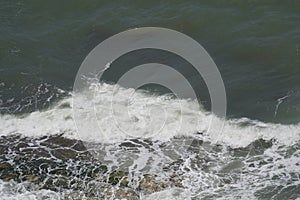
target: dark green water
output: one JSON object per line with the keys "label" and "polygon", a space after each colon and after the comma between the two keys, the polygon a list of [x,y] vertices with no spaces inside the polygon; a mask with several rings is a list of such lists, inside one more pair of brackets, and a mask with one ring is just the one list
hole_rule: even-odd
{"label": "dark green water", "polygon": [[[197,40],[205,48],[215,61],[221,73],[224,80],[228,98],[228,113],[230,117],[238,118],[242,116],[269,122],[296,123],[300,121],[300,25],[300,1],[211,1],[112,1],[74,1],[70,2],[52,1],[43,2],[39,1],[2,1],[0,5],[0,51],[1,113],[11,113],[26,112],[49,106],[45,100],[55,93],[54,99],[61,96],[56,87],[66,90],[71,91],[76,73],[81,63],[89,51],[99,43],[110,36],[130,28],[152,26],[170,28],[186,34]],[[206,88],[194,78],[197,90],[203,93],[202,97],[203,101],[209,101]],[[279,98],[289,96],[280,104],[276,117],[275,110]],[[168,55],[154,54],[158,61]],[[144,52],[144,57],[151,55]],[[143,59],[142,55],[137,59]]]}

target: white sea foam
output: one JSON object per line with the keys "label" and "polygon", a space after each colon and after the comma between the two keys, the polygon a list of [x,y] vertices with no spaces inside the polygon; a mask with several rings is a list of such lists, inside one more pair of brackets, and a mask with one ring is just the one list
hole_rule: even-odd
{"label": "white sea foam", "polygon": [[144,196],[140,199],[145,200],[180,200],[190,200],[191,198],[191,196],[188,191],[181,189],[176,188],[172,188],[163,191],[154,193],[150,195]]}
{"label": "white sea foam", "polygon": [[[140,197],[145,200],[160,199],[176,199],[183,200],[198,196],[223,195],[225,199],[243,198],[250,199],[256,199],[256,192],[275,184],[280,185],[291,182],[291,176],[299,171],[299,150],[286,157],[281,155],[290,149],[297,149],[292,146],[300,141],[300,124],[288,125],[265,123],[246,118],[226,120],[221,134],[215,134],[207,132],[211,120],[213,115],[199,107],[195,101],[189,100],[179,100],[165,96],[160,96],[138,92],[120,87],[114,91],[114,85],[102,84],[95,84],[90,88],[93,92],[75,96],[77,97],[82,108],[89,107],[93,112],[80,112],[79,119],[83,123],[75,123],[72,108],[73,101],[72,97],[67,97],[46,111],[36,111],[24,116],[4,115],[0,116],[0,135],[21,134],[28,137],[36,137],[64,133],[65,137],[80,139],[90,142],[118,143],[133,137],[150,138],[154,140],[167,141],[174,137],[183,136],[201,137],[205,140],[219,143],[234,147],[244,147],[256,140],[261,138],[269,140],[274,139],[278,141],[260,155],[253,157],[246,157],[239,161],[227,151],[221,153],[207,150],[204,155],[211,161],[215,160],[215,166],[207,171],[200,169],[191,169],[192,161],[196,159],[196,154],[182,155],[185,159],[180,169],[183,173],[181,176],[184,189],[170,188],[160,192]],[[159,150],[152,152],[146,148],[140,147],[138,152],[120,152],[116,150],[119,145],[107,145],[105,150],[106,154],[103,160],[112,161],[111,165],[122,167],[120,162],[124,162],[124,153],[134,160],[128,170],[136,174],[148,167],[147,163],[151,162],[151,166],[148,172],[154,174],[160,174],[161,178],[165,176],[159,171],[162,164],[167,164],[168,155]],[[7,183],[0,180],[0,193],[4,199],[37,199],[41,196],[58,199],[67,192],[60,194],[46,190],[26,190],[26,183],[15,184],[11,182]],[[223,179],[229,178],[221,174],[226,169],[232,170],[225,173],[233,176],[231,183],[224,185]],[[100,134],[97,128],[92,125],[92,120],[96,120],[101,130]],[[286,187],[292,187],[299,182],[299,178],[293,177],[293,184]],[[86,131],[78,133],[77,128],[78,124],[84,125],[80,128]],[[113,95],[113,100],[114,116],[111,111],[111,99]],[[153,143],[153,148],[159,149],[159,143]],[[240,166],[233,167],[235,162],[240,162]],[[203,136],[198,136],[197,132],[203,132]],[[279,181],[273,177],[280,177]],[[159,134],[150,134],[156,131]],[[287,145],[282,148],[282,144]],[[268,164],[259,164],[264,162]],[[185,118],[183,122],[181,118]]]}
{"label": "white sea foam", "polygon": [[[164,96],[152,95],[123,88],[118,86],[117,90],[114,90],[115,85],[101,84],[94,84],[91,88],[93,93],[76,96],[81,103],[82,108],[90,107],[90,110],[80,112],[79,119],[80,123],[75,123],[72,108],[72,97],[67,97],[58,103],[50,109],[43,111],[36,111],[24,116],[4,115],[0,116],[0,135],[22,134],[25,136],[34,137],[64,133],[66,137],[81,139],[85,141],[115,143],[131,137],[149,138],[166,141],[176,136],[196,136],[196,132],[204,132],[204,138],[213,142],[223,143],[235,147],[243,147],[260,138],[269,139],[274,139],[283,144],[290,145],[300,140],[300,124],[292,125],[286,125],[266,123],[251,120],[246,118],[238,119],[232,119],[225,121],[223,131],[217,134],[206,134],[213,115],[205,111],[198,106],[197,102],[190,100],[180,100]],[[111,100],[113,96],[113,113],[111,107]],[[76,131],[79,124],[81,132]],[[94,126],[96,120],[98,127]],[[217,119],[222,123],[221,119]]]}
{"label": "white sea foam", "polygon": [[49,190],[33,190],[31,191],[27,189],[28,184],[26,183],[16,183],[12,181],[8,182],[3,182],[5,181],[0,180],[0,189],[1,199],[4,200],[20,200],[18,199],[27,200],[34,200],[43,199],[60,200],[60,194]]}

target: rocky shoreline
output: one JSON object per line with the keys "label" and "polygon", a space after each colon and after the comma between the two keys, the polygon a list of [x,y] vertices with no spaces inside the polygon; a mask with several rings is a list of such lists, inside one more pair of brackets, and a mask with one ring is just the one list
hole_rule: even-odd
{"label": "rocky shoreline", "polygon": [[2,136],[0,139],[0,150],[2,153],[0,156],[0,177],[3,181],[28,182],[36,189],[45,189],[57,192],[61,192],[66,190],[71,191],[68,198],[73,195],[80,199],[80,195],[90,199],[97,199],[101,198],[108,199],[120,198],[124,199],[139,199],[140,194],[149,194],[163,190],[172,187],[183,188],[179,175],[174,173],[164,180],[160,179],[154,174],[144,174],[133,177],[134,175],[126,171],[117,169],[110,171],[106,165],[95,159],[85,147],[81,141],[64,138],[62,135],[43,137],[36,139],[26,138],[16,135],[13,136]]}

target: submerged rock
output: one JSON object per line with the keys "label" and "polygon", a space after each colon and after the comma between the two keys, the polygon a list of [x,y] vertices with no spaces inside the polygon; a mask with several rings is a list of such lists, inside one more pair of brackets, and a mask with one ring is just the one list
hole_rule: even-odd
{"label": "submerged rock", "polygon": [[93,199],[94,197],[100,199],[106,198],[129,199],[139,199],[139,193],[151,193],[163,190],[170,187],[182,187],[180,179],[178,175],[174,174],[163,180],[158,179],[157,176],[149,174],[135,176],[124,170],[116,170],[110,171],[108,167],[94,158],[90,152],[84,147],[81,141],[66,139],[61,135],[56,136],[52,136],[35,139],[16,136],[8,137],[0,137],[1,143],[6,152],[0,155],[0,179],[7,181],[13,180],[16,182],[22,182],[26,181],[35,185],[37,189],[44,189],[61,192],[70,190],[74,192],[80,191],[83,196]]}
{"label": "submerged rock", "polygon": [[109,183],[113,185],[115,185],[119,184],[120,186],[124,187],[128,186],[128,172],[120,171],[114,171],[109,174],[108,184]]}
{"label": "submerged rock", "polygon": [[141,180],[139,185],[139,189],[144,191],[147,193],[151,193],[161,191],[167,188],[176,187],[183,187],[180,179],[176,174],[171,175],[168,180],[160,180],[154,175],[146,174]]}
{"label": "submerged rock", "polygon": [[139,194],[135,191],[133,189],[127,188],[119,188],[117,189],[111,188],[107,190],[106,189],[105,196],[106,198],[111,199],[122,199],[135,200],[139,200]]}
{"label": "submerged rock", "polygon": [[270,140],[258,139],[253,142],[246,147],[241,148],[229,149],[232,151],[233,155],[239,157],[237,156],[243,157],[251,155],[252,156],[262,155],[266,149],[271,148],[274,142],[275,142],[274,140]]}
{"label": "submerged rock", "polygon": [[17,178],[19,175],[9,163],[5,162],[1,163],[0,164],[0,178],[5,181],[13,180],[17,180]]}

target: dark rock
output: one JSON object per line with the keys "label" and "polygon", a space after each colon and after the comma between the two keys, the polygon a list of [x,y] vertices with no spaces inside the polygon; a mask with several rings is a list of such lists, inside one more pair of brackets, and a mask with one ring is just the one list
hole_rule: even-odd
{"label": "dark rock", "polygon": [[76,151],[70,149],[58,148],[59,149],[55,149],[51,151],[51,154],[57,158],[62,160],[75,159],[76,159],[76,158],[78,154]]}
{"label": "dark rock", "polygon": [[128,172],[120,171],[113,171],[113,172],[109,174],[108,184],[109,183],[113,185],[116,185],[120,183],[120,185],[124,187],[127,186],[128,182],[128,178],[127,175],[128,177]]}
{"label": "dark rock", "polygon": [[265,150],[271,147],[272,147],[274,141],[273,140],[269,140],[259,139],[253,142],[249,145],[247,147],[239,148],[230,149],[233,153],[233,155],[239,157],[252,156],[259,155],[263,154]]}

